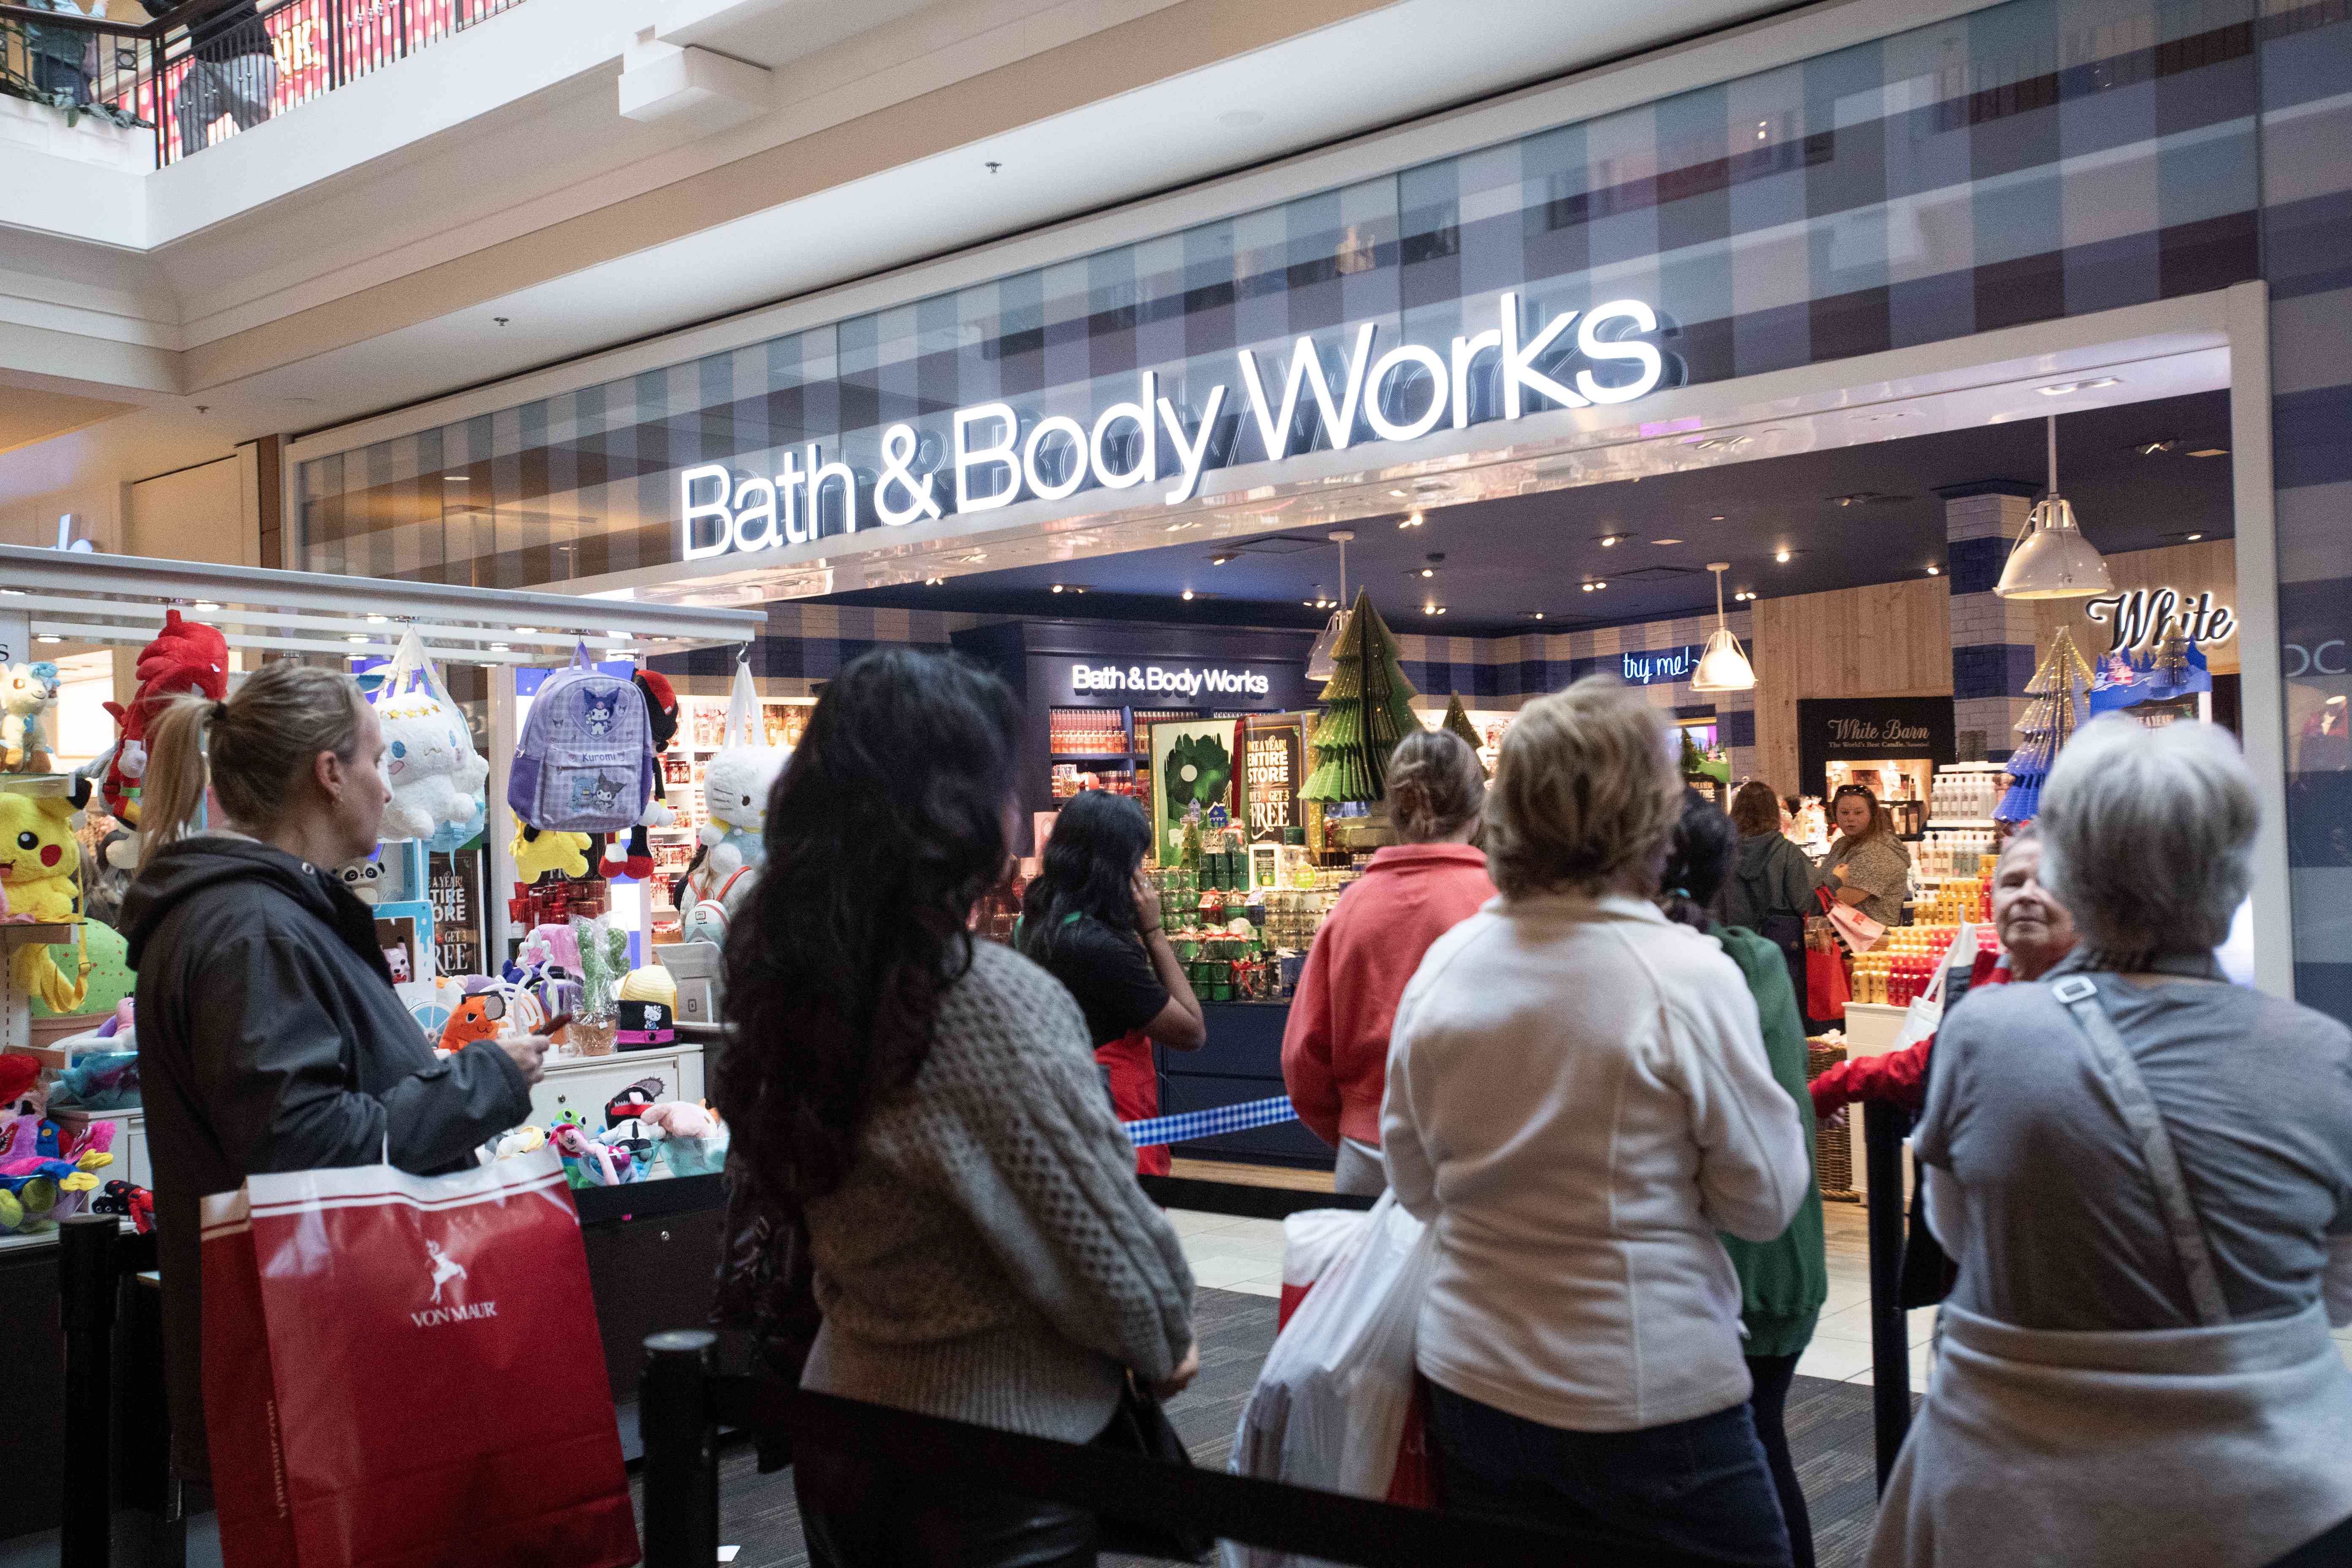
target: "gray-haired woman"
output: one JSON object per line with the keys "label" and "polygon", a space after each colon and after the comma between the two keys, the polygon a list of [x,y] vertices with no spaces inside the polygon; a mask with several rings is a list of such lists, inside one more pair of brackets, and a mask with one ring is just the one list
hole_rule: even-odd
{"label": "gray-haired woman", "polygon": [[2074,915],[2084,942],[2041,982],[1970,994],[1940,1030],[1924,1119],[1915,1135],[1933,1228],[1960,1265],[1933,1388],[1883,1500],[1870,1564],[2196,1563],[2204,1568],[2346,1561],[2352,1541],[2352,1384],[2327,1330],[2352,1320],[2352,1030],[2308,1008],[2222,982],[2213,956],[2251,883],[2257,804],[2250,772],[2225,732],[2191,722],[2155,731],[2113,718],[2085,727],[2060,756],[2042,795],[2043,879]]}

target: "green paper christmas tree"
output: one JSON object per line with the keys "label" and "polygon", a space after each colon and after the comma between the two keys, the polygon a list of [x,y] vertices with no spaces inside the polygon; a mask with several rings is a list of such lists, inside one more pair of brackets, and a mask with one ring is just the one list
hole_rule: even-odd
{"label": "green paper christmas tree", "polygon": [[[1465,741],[1476,755],[1485,743],[1471,720],[1457,690],[1451,694],[1449,706],[1439,728],[1452,732]],[[1491,770],[1486,769],[1482,760],[1482,772],[1491,776]]]}
{"label": "green paper christmas tree", "polygon": [[1398,742],[1420,722],[1410,703],[1417,692],[1403,675],[1395,641],[1365,593],[1360,592],[1334,652],[1334,674],[1321,694],[1324,710],[1314,737],[1314,766],[1301,791],[1301,799],[1326,802],[1372,802],[1383,796],[1386,763]]}

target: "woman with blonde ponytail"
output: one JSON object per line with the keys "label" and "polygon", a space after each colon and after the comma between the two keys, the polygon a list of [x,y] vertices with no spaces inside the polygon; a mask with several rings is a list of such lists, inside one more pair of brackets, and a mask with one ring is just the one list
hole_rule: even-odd
{"label": "woman with blonde ponytail", "polygon": [[369,909],[341,886],[332,868],[373,851],[388,796],[380,726],[350,676],[281,659],[247,677],[226,701],[180,697],[151,721],[141,837],[142,869],[123,900],[122,921],[134,970],[147,1130],[158,1211],[175,1468],[197,1479],[210,1474],[201,1400],[200,1198],[238,1187],[248,1174],[390,1163],[421,1175],[465,1167],[478,1144],[527,1119],[542,1045],[481,1041],[438,1059],[393,988]]}

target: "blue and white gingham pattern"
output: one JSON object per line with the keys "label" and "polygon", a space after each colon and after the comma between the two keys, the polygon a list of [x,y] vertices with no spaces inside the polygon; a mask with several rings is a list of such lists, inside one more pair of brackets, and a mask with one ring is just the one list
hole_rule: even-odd
{"label": "blue and white gingham pattern", "polygon": [[1297,1113],[1286,1095],[1268,1099],[1122,1124],[1135,1147],[1174,1144],[1295,1121]]}

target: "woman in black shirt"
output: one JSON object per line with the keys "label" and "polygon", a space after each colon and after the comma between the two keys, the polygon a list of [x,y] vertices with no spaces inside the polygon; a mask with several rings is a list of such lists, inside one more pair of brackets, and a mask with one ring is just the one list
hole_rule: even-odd
{"label": "woman in black shirt", "polygon": [[[1190,1051],[1206,1040],[1201,1007],[1160,926],[1157,894],[1141,868],[1151,837],[1148,818],[1134,799],[1090,790],[1076,796],[1060,810],[1043,857],[1042,870],[1025,892],[1018,945],[1021,952],[1058,978],[1080,1005],[1099,1065],[1107,1070],[1116,1114],[1125,1122],[1158,1115],[1159,1095],[1151,1044]],[[1138,1172],[1165,1175],[1171,1165],[1165,1146],[1139,1151]]]}

